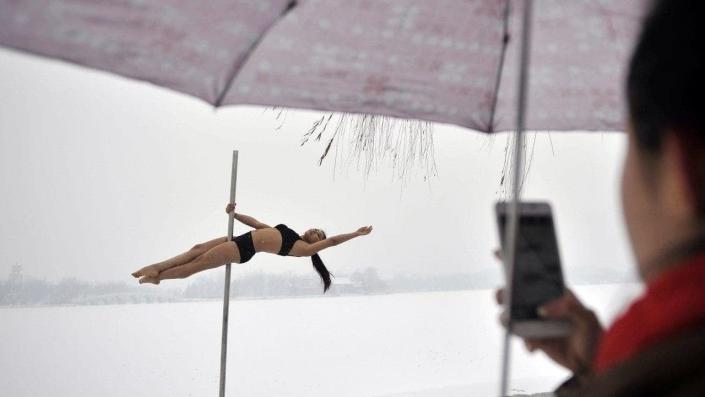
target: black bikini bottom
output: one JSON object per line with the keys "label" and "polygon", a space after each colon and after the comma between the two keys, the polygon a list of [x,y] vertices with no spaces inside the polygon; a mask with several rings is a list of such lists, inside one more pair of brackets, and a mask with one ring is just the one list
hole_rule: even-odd
{"label": "black bikini bottom", "polygon": [[240,259],[239,263],[244,263],[250,260],[254,255],[256,253],[253,242],[251,232],[249,232],[233,238],[233,241],[236,245],[239,251],[240,255]]}

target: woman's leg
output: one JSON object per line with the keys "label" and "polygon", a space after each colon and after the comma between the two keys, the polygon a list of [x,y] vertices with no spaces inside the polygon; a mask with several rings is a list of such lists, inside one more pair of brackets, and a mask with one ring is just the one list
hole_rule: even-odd
{"label": "woman's leg", "polygon": [[185,264],[202,255],[212,248],[227,241],[227,237],[221,237],[203,243],[197,244],[188,251],[167,260],[144,267],[136,272],[132,273],[133,277],[137,278],[144,276],[156,277],[160,272],[173,267]]}
{"label": "woman's leg", "polygon": [[167,269],[159,273],[157,277],[144,277],[140,279],[140,283],[148,282],[158,284],[160,280],[171,279],[179,279],[188,277],[201,271],[218,267],[228,263],[239,263],[240,259],[240,255],[239,250],[234,242],[224,242],[212,248],[203,254],[195,258],[191,261],[187,263]]}

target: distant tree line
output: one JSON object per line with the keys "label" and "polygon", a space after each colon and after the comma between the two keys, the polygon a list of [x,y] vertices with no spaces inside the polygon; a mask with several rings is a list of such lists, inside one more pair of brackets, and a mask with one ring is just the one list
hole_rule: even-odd
{"label": "distant tree line", "polygon": [[[20,265],[15,265],[5,280],[0,280],[0,305],[73,305],[172,302],[208,299],[221,299],[223,294],[223,282],[222,278],[205,275],[194,278],[184,289],[164,288],[146,288],[121,282],[89,282],[73,278],[66,278],[56,282],[52,282],[24,275]],[[398,274],[391,278],[382,279],[375,268],[369,267],[346,275],[341,274],[334,278],[333,285],[327,294],[332,296],[394,293],[403,292],[441,291],[485,288],[494,285],[481,277],[465,274],[428,276]],[[290,297],[322,295],[320,280],[314,275],[255,273],[236,277],[231,283],[231,295],[233,299]]]}

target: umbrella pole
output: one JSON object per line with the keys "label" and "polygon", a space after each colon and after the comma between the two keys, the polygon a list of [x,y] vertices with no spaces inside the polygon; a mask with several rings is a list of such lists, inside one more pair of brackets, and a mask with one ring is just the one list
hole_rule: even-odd
{"label": "umbrella pole", "polygon": [[522,19],[522,31],[520,55],[515,137],[512,199],[509,214],[509,221],[504,237],[506,250],[505,266],[506,270],[505,305],[506,313],[509,313],[507,326],[505,330],[502,359],[500,397],[507,396],[509,377],[512,323],[511,308],[518,228],[518,208],[520,199],[522,172],[524,168],[523,148],[524,144],[525,114],[526,110],[528,87],[528,74],[530,47],[532,0],[525,0]]}
{"label": "umbrella pole", "polygon": [[[220,378],[219,397],[225,397],[225,392],[226,366],[227,352],[228,321],[229,313],[230,286],[231,274],[231,264],[226,264],[224,292],[223,305],[222,339],[221,344],[220,371]],[[238,156],[238,151],[234,149],[232,160],[231,184],[230,195],[230,203],[235,203]],[[232,241],[234,225],[234,211],[229,215],[228,228],[228,241]]]}

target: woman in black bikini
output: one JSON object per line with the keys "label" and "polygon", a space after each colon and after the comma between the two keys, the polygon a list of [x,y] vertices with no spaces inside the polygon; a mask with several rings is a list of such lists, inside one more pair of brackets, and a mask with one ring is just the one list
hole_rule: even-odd
{"label": "woman in black bikini", "polygon": [[372,230],[372,226],[362,227],[352,233],[343,234],[327,238],[324,232],[319,229],[309,229],[301,236],[285,225],[281,224],[271,227],[247,215],[234,213],[235,205],[230,203],[226,208],[228,215],[233,211],[235,219],[255,229],[239,236],[230,241],[225,237],[218,238],[196,245],[188,251],[165,261],[147,266],[133,273],[133,277],[140,278],[138,283],[148,283],[159,284],[161,280],[170,279],[182,279],[204,270],[215,268],[228,263],[244,263],[248,261],[258,252],[266,252],[286,256],[310,256],[314,267],[324,283],[324,293],[331,285],[330,274],[319,257],[318,252],[329,247],[337,245],[356,237],[369,234]]}

